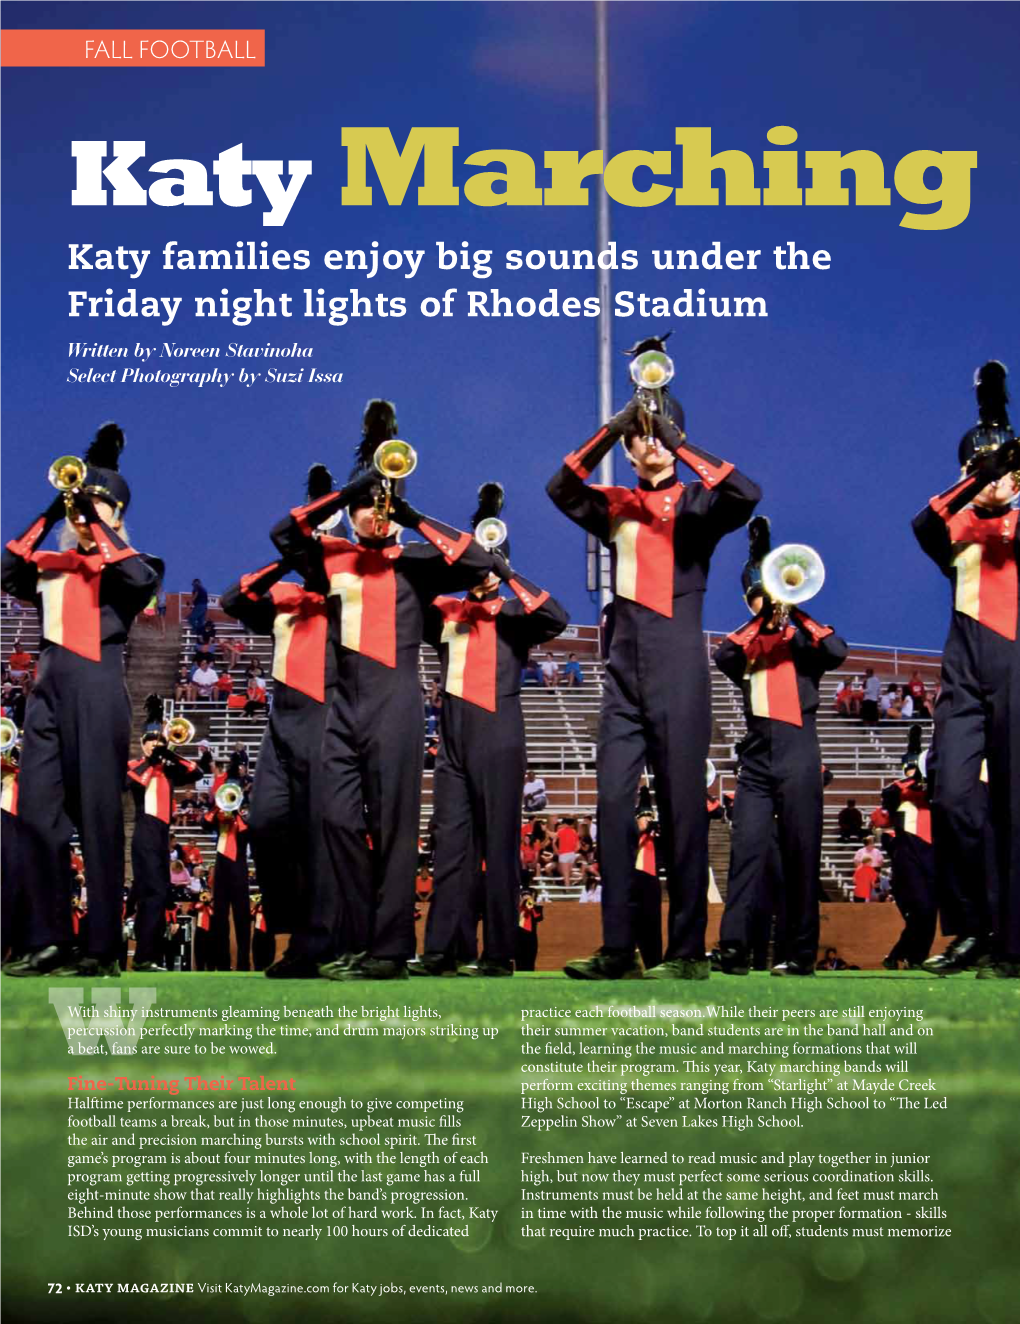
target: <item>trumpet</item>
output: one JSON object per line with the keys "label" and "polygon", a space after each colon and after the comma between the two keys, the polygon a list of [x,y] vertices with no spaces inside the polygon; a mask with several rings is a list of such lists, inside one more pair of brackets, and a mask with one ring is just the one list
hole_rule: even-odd
{"label": "trumpet", "polygon": [[0,754],[7,754],[16,747],[19,739],[19,731],[17,725],[11,718],[5,716],[0,719]]}
{"label": "trumpet", "polygon": [[217,790],[215,796],[216,807],[222,812],[232,814],[237,812],[243,800],[243,789],[237,782],[224,782]]}
{"label": "trumpet", "polygon": [[497,517],[493,516],[481,520],[475,528],[475,539],[484,549],[492,551],[504,544],[508,536],[507,524]]}
{"label": "trumpet", "polygon": [[[86,465],[84,460],[74,455],[64,455],[57,458],[50,466],[47,477],[50,484],[64,495],[66,515],[69,520],[74,518],[74,507],[73,498],[81,489],[86,473]],[[78,522],[84,522],[80,516]]]}
{"label": "trumpet", "polygon": [[673,360],[662,351],[650,349],[634,357],[631,362],[630,375],[635,387],[641,411],[642,425],[646,436],[651,435],[651,415],[663,412],[662,392],[676,374]]}
{"label": "trumpet", "polygon": [[163,734],[168,746],[178,746],[193,743],[196,734],[194,725],[184,717],[176,717],[164,724]]}
{"label": "trumpet", "polygon": [[815,550],[806,545],[791,543],[781,545],[769,553],[761,564],[761,587],[777,608],[777,623],[784,626],[789,616],[789,609],[814,597],[821,589],[825,580],[825,569],[821,558]]}
{"label": "trumpet", "polygon": [[393,488],[395,483],[411,474],[417,466],[417,455],[410,443],[394,438],[380,444],[374,452],[373,466],[383,479],[380,491],[374,503],[375,537],[383,537],[391,517]]}

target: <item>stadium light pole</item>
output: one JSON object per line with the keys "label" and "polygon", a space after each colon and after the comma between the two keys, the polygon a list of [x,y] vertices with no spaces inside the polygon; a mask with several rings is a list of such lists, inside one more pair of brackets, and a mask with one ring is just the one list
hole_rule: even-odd
{"label": "stadium light pole", "polygon": [[[597,291],[600,309],[597,328],[598,348],[598,425],[612,416],[612,338],[611,271],[597,266]],[[608,0],[594,0],[595,18],[596,58],[595,64],[597,149],[602,153],[603,167],[609,158],[608,53]],[[610,582],[610,553],[589,535],[589,547],[594,551],[600,607],[605,607],[611,599]],[[610,241],[609,197],[605,187],[604,176],[600,176],[598,192],[597,219],[597,249],[600,254],[607,249]],[[597,477],[599,485],[612,486],[614,479],[613,450],[609,451],[598,467]]]}

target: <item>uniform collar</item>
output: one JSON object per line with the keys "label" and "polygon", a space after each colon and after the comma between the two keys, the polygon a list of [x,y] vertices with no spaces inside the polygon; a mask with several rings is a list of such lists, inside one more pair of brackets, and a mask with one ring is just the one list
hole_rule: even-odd
{"label": "uniform collar", "polygon": [[680,485],[675,472],[662,482],[654,485],[648,480],[642,478],[638,480],[637,486],[637,490],[644,492],[655,493],[659,493]]}

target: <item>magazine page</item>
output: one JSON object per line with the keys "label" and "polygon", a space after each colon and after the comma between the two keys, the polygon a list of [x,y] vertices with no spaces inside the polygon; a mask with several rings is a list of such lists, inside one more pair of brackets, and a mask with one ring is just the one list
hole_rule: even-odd
{"label": "magazine page", "polygon": [[739,3],[9,3],[2,11],[3,198],[2,940],[3,1306],[10,1321],[181,1320],[626,1321],[1010,1324],[1017,1316],[1020,1195],[1020,664],[1017,645],[1020,448],[1009,413],[1016,344],[1016,4]]}

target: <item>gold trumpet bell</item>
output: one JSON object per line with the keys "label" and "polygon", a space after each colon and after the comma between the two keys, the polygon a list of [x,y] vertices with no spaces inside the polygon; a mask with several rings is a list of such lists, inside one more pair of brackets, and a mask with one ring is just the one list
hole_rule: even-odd
{"label": "gold trumpet bell", "polygon": [[638,389],[655,391],[660,390],[667,386],[674,376],[675,370],[672,359],[662,351],[648,350],[634,357],[631,362],[630,373],[633,382]]}
{"label": "gold trumpet bell", "polygon": [[50,467],[47,475],[49,483],[60,492],[69,493],[80,487],[84,480],[86,469],[85,461],[75,455],[65,455],[57,458]]}
{"label": "gold trumpet bell", "polygon": [[12,750],[17,744],[19,737],[18,727],[12,719],[7,716],[0,718],[0,753],[5,754]]}
{"label": "gold trumpet bell", "polygon": [[394,480],[405,478],[413,472],[417,465],[417,454],[410,444],[398,439],[391,439],[381,444],[374,453],[373,460],[374,469],[384,478]]}
{"label": "gold trumpet bell", "polygon": [[234,813],[239,809],[243,800],[243,789],[237,782],[225,782],[218,789],[215,796],[215,805],[221,812]]}
{"label": "gold trumpet bell", "polygon": [[800,544],[783,544],[768,554],[762,563],[761,580],[763,589],[774,602],[786,605],[796,605],[812,598],[819,592],[825,582],[825,569],[821,558],[815,550],[808,546]]}
{"label": "gold trumpet bell", "polygon": [[195,736],[195,728],[191,722],[182,717],[177,717],[167,723],[165,730],[166,739],[168,744],[174,746],[179,746],[193,743]]}
{"label": "gold trumpet bell", "polygon": [[475,540],[483,547],[488,550],[493,550],[499,547],[507,540],[508,532],[506,524],[497,517],[487,517],[479,522],[475,530]]}

